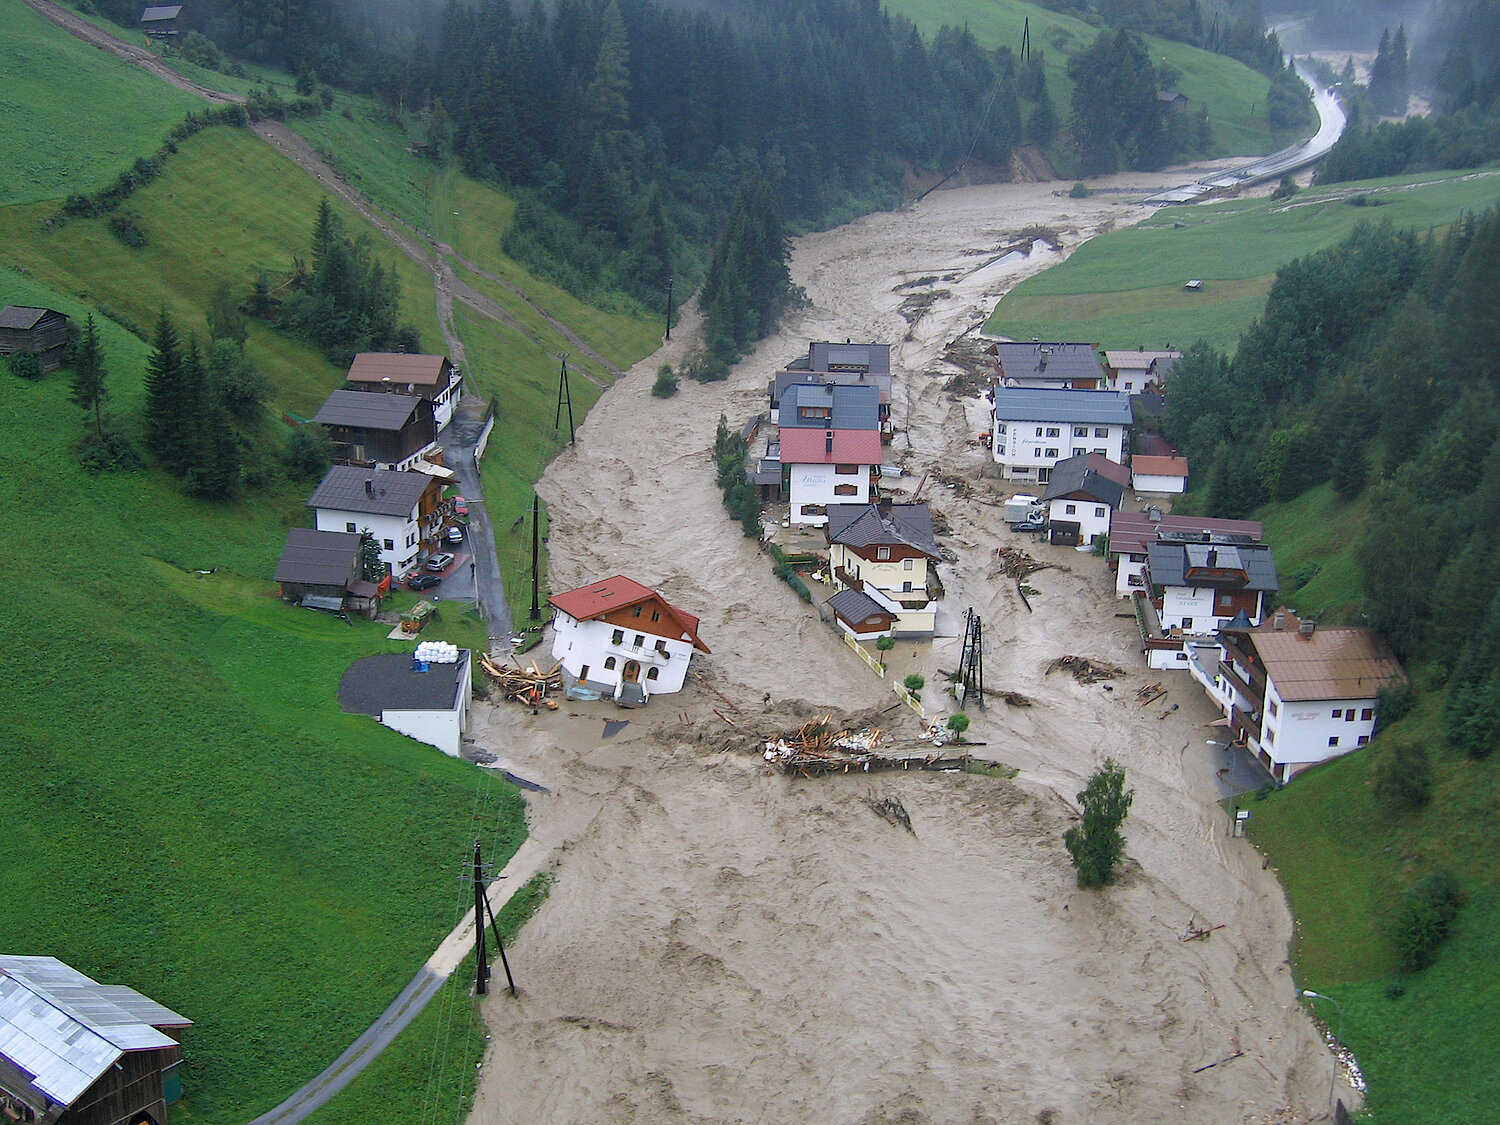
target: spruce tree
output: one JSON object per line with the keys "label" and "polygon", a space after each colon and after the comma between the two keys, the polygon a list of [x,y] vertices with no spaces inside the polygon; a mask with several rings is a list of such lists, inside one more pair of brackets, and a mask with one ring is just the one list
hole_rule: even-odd
{"label": "spruce tree", "polygon": [[90,312],[86,319],[73,367],[73,377],[69,398],[84,411],[93,413],[96,426],[96,435],[102,439],[104,435],[102,427],[102,403],[109,396],[106,384],[107,373],[94,315]]}
{"label": "spruce tree", "polygon": [[145,384],[145,435],[147,448],[168,472],[181,477],[190,464],[189,444],[191,439],[190,428],[197,410],[197,403],[190,400],[184,376],[181,345],[174,323],[163,305],[153,337],[153,350],[147,361]]}

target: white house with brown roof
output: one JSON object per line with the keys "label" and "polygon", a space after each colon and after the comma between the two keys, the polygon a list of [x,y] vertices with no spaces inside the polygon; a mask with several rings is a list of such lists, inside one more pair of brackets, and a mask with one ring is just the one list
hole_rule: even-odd
{"label": "white house with brown roof", "polygon": [[1189,472],[1187,459],[1175,455],[1163,456],[1139,455],[1132,457],[1131,470],[1131,480],[1134,491],[1139,494],[1165,495],[1178,494],[1186,491]]}
{"label": "white house with brown roof", "polygon": [[693,651],[710,652],[697,635],[699,619],[671,604],[659,593],[625,576],[616,576],[552,596],[554,638],[552,650],[569,684],[604,693],[623,705],[645,704],[651,695],[681,691]]}
{"label": "white house with brown roof", "polygon": [[355,356],[346,378],[357,390],[395,393],[420,397],[432,403],[436,426],[440,430],[449,423],[462,394],[462,374],[445,356],[401,353],[360,353]]}
{"label": "white house with brown roof", "polygon": [[442,499],[442,481],[420,472],[337,465],[332,466],[306,503],[314,511],[315,525],[318,531],[355,533],[367,531],[381,545],[381,557],[396,580],[403,578],[426,556],[439,548],[439,535],[450,513],[450,503]]}
{"label": "white house with brown roof", "polygon": [[1216,535],[1229,537],[1236,542],[1259,542],[1263,536],[1263,526],[1259,521],[1222,519],[1161,512],[1158,507],[1142,512],[1116,511],[1111,514],[1109,525],[1109,566],[1115,573],[1116,596],[1126,598],[1147,588],[1145,573],[1150,546],[1161,534]]}
{"label": "white house with brown roof", "polygon": [[1280,609],[1258,628],[1224,629],[1216,646],[1189,647],[1189,670],[1223,712],[1237,741],[1255,753],[1278,781],[1287,781],[1309,766],[1346,754],[1366,744],[1374,734],[1380,689],[1406,679],[1397,659],[1374,631],[1357,627],[1318,627]]}
{"label": "white house with brown roof", "polygon": [[1161,380],[1159,373],[1181,358],[1182,352],[1173,349],[1155,350],[1139,349],[1135,350],[1109,349],[1104,352],[1104,362],[1108,389],[1137,393],[1148,390],[1159,389]]}
{"label": "white house with brown roof", "polygon": [[[840,590],[859,591],[871,605],[848,598],[829,601],[844,628],[858,637],[881,634],[907,638],[931,638],[935,631],[937,599],[930,587],[940,555],[934,538],[931,514],[926,503],[896,504],[884,501],[877,504],[828,506],[826,530],[832,584]],[[841,610],[857,609],[857,618],[846,619]],[[887,619],[877,630],[881,612]]]}

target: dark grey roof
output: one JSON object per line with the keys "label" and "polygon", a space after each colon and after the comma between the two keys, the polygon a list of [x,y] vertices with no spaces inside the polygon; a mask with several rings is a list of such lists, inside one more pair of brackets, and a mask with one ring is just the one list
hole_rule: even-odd
{"label": "dark grey roof", "polygon": [[357,574],[362,536],[358,533],[323,531],[305,528],[293,528],[288,531],[284,550],[274,576],[276,581],[312,585],[342,586]]}
{"label": "dark grey roof", "polygon": [[996,387],[994,391],[994,414],[998,421],[1022,421],[1130,425],[1132,420],[1129,394],[1125,392]]}
{"label": "dark grey roof", "polygon": [[1050,501],[1081,492],[1113,508],[1119,507],[1125,490],[1121,484],[1088,467],[1088,455],[1071,457],[1057,463],[1052,472],[1047,488],[1042,496],[1042,501]]}
{"label": "dark grey roof", "polygon": [[790,368],[776,372],[769,387],[772,408],[779,408],[782,397],[788,387],[794,385],[824,385],[873,386],[884,399],[889,399],[892,379],[889,373],[831,372],[816,372],[801,368]]}
{"label": "dark grey roof", "polygon": [[377,716],[387,710],[452,710],[458,701],[457,692],[462,683],[464,667],[469,651],[460,649],[458,662],[451,664],[428,663],[426,672],[415,671],[414,656],[409,653],[383,653],[358,660],[343,674],[338,689],[340,706],[344,712]]}
{"label": "dark grey roof", "polygon": [[[860,386],[798,383],[787,387],[783,393],[780,406],[779,423],[782,428],[798,428],[856,430],[877,430],[879,426],[879,391],[872,385]],[[804,406],[831,410],[832,418],[798,418],[798,410]]]}
{"label": "dark grey roof", "polygon": [[874,615],[893,616],[889,611],[863,593],[852,589],[845,589],[830,597],[826,603],[839,616],[851,623],[859,623]]}
{"label": "dark grey roof", "polygon": [[315,422],[330,425],[341,425],[373,430],[397,432],[404,428],[423,401],[420,397],[378,392],[340,389],[333,391],[314,417]]}
{"label": "dark grey roof", "polygon": [[[336,465],[332,467],[307,502],[309,508],[392,516],[408,516],[426,489],[433,484],[435,478],[419,472]],[[371,395],[367,397],[395,397]]]}
{"label": "dark grey roof", "polygon": [[1031,343],[1001,342],[996,345],[996,356],[1003,377],[1013,379],[1103,379],[1105,374],[1099,355],[1091,343],[1049,342]]}
{"label": "dark grey roof", "polygon": [[[1188,568],[1203,568],[1209,565],[1208,556],[1210,551],[1217,553],[1213,564],[1220,570],[1243,569],[1249,579],[1240,589],[1264,591],[1276,591],[1279,587],[1271,548],[1262,544],[1188,543],[1157,541],[1149,545],[1148,564],[1153,584],[1161,586],[1187,587],[1193,584],[1185,578]],[[1211,582],[1202,582],[1205,587],[1215,585]]]}
{"label": "dark grey roof", "polygon": [[149,6],[144,8],[140,22],[151,22],[174,19],[178,16],[181,10],[181,5],[170,5],[168,6]]}
{"label": "dark grey roof", "polygon": [[32,328],[52,310],[37,307],[8,305],[0,311],[0,329],[25,330]]}
{"label": "dark grey roof", "polygon": [[827,506],[827,533],[829,542],[854,548],[885,545],[906,545],[922,551],[935,559],[940,555],[935,541],[930,509],[926,503],[905,504],[893,504],[883,509],[873,504],[856,505],[832,504]]}
{"label": "dark grey roof", "polygon": [[829,371],[840,368],[846,370],[853,367],[863,367],[872,374],[890,374],[890,346],[885,344],[865,343],[858,344],[852,343],[812,342],[809,347],[808,366],[812,371]]}
{"label": "dark grey roof", "polygon": [[1130,403],[1133,420],[1138,420],[1163,417],[1166,411],[1166,403],[1163,395],[1153,392],[1133,393],[1130,398]]}

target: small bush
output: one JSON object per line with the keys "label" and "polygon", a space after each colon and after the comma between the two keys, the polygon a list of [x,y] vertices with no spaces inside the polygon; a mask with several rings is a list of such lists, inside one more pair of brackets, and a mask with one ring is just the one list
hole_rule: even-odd
{"label": "small bush", "polygon": [[321,476],[327,471],[331,458],[331,446],[327,431],[320,425],[310,424],[297,427],[288,436],[282,454],[282,461],[290,476],[295,479],[306,480]]}
{"label": "small bush", "polygon": [[1381,688],[1377,694],[1376,732],[1381,731],[1410,712],[1416,703],[1416,693],[1408,681],[1401,681]]}
{"label": "small bush", "polygon": [[913,673],[906,676],[903,681],[903,686],[914,699],[920,700],[920,693],[925,685],[925,677],[917,673]]}
{"label": "small bush", "polygon": [[1287,591],[1295,591],[1304,586],[1321,572],[1321,564],[1314,562],[1309,562],[1297,568],[1287,579]]}
{"label": "small bush", "polygon": [[109,471],[135,471],[142,466],[143,460],[131,441],[125,435],[117,433],[105,433],[102,437],[96,433],[90,432],[79,443],[79,463],[83,469],[93,475]]}
{"label": "small bush", "polygon": [[111,232],[124,244],[133,248],[144,248],[147,244],[146,237],[134,220],[133,216],[126,214],[115,214],[108,220],[108,226]]}
{"label": "small bush", "polygon": [[12,374],[20,378],[31,380],[39,380],[43,374],[38,356],[24,352],[15,352],[8,357],[7,365]]}
{"label": "small bush", "polygon": [[1425,748],[1417,744],[1397,743],[1390,746],[1377,760],[1373,775],[1373,790],[1376,797],[1388,805],[1398,809],[1412,809],[1422,807],[1430,799],[1433,781],[1431,765]]}
{"label": "small bush", "polygon": [[651,390],[652,395],[659,398],[669,398],[677,392],[679,385],[679,378],[673,371],[669,364],[662,364],[658,370],[655,381]]}
{"label": "small bush", "polygon": [[695,353],[685,363],[683,369],[688,376],[698,382],[722,381],[728,378],[730,365],[722,356],[710,351]]}
{"label": "small bush", "polygon": [[1076,182],[1070,190],[1069,193],[1070,198],[1077,199],[1089,198],[1093,193],[1087,185],[1081,182]]}
{"label": "small bush", "polygon": [[1438,948],[1448,936],[1461,904],[1460,890],[1456,878],[1449,871],[1440,871],[1424,877],[1405,892],[1398,908],[1392,931],[1392,937],[1401,967],[1408,972],[1420,971],[1435,960]]}
{"label": "small bush", "polygon": [[1273,192],[1270,198],[1274,201],[1280,201],[1294,196],[1299,190],[1292,175],[1289,173],[1283,176],[1277,187]]}

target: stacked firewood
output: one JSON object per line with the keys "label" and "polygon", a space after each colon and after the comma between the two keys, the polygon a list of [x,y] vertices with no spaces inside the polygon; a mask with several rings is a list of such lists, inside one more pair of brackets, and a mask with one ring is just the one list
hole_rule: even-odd
{"label": "stacked firewood", "polygon": [[524,703],[534,704],[550,695],[560,694],[563,687],[560,661],[544,672],[539,669],[534,662],[528,667],[512,664],[497,665],[488,655],[480,654],[479,661],[481,667],[506,697]]}
{"label": "stacked firewood", "polygon": [[1080,683],[1093,683],[1101,680],[1119,677],[1125,675],[1124,669],[1106,661],[1100,661],[1081,656],[1065,655],[1054,660],[1047,666],[1046,673],[1050,674],[1059,669],[1067,669]]}

